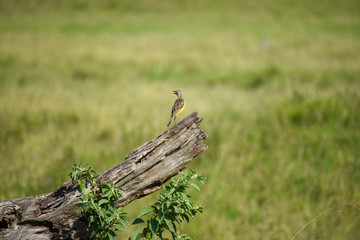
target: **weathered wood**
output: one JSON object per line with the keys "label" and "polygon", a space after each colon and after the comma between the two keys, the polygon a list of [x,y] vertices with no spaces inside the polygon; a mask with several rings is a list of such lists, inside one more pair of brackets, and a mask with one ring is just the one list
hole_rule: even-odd
{"label": "weathered wood", "polygon": [[[198,127],[202,120],[201,118],[197,117],[197,113],[193,113],[182,121],[156,138],[144,144],[131,152],[124,161],[107,170],[98,176],[97,180],[100,182],[113,183],[124,189],[123,196],[118,206],[124,206],[134,200],[157,191],[169,179],[180,171],[186,168],[187,164],[194,158],[206,150],[207,146],[203,144],[203,140],[208,137]],[[77,212],[77,207],[73,204],[78,201],[81,193],[77,184],[71,181],[67,181],[60,186],[57,190],[51,193],[19,199],[0,202],[0,239],[88,239],[91,233],[91,229],[86,222]]]}

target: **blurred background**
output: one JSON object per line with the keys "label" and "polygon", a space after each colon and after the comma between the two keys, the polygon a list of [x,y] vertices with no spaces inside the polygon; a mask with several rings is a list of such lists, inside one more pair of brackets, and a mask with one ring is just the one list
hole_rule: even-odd
{"label": "blurred background", "polygon": [[[145,142],[165,132],[174,99],[172,89],[181,89],[188,105],[182,115],[186,116],[195,111],[204,119],[200,126],[209,137],[205,142],[210,148],[191,163],[190,167],[208,178],[200,193],[193,191],[193,199],[205,206],[205,211],[186,225],[184,231],[196,239],[290,239],[304,226],[320,214],[295,239],[359,239],[360,235],[360,124],[360,2],[356,0],[335,1],[247,0],[239,1],[141,0],[136,2],[128,0],[16,1],[4,0],[0,4],[0,200],[19,198],[53,191],[67,179],[73,163],[86,162],[99,173],[123,160],[128,153]],[[130,220],[157,197],[156,193],[124,207]],[[130,226],[128,230],[119,233],[118,239],[127,239],[135,228]]]}

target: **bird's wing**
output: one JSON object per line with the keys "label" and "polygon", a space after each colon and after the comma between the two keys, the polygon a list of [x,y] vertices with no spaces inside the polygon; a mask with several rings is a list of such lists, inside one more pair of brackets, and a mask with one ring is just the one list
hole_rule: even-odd
{"label": "bird's wing", "polygon": [[184,99],[180,98],[179,98],[177,99],[176,99],[172,108],[172,112],[171,117],[175,116],[179,110],[183,108],[184,104]]}

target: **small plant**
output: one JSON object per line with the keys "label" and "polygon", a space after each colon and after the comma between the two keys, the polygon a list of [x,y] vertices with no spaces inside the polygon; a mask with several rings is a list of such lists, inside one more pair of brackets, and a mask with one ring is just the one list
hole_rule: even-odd
{"label": "small plant", "polygon": [[81,200],[76,203],[79,207],[78,212],[83,214],[86,220],[92,225],[93,229],[90,238],[94,238],[104,240],[113,239],[116,235],[115,230],[121,230],[128,225],[125,217],[126,213],[122,212],[121,208],[117,208],[116,204],[122,196],[120,192],[122,189],[113,184],[98,184],[96,180],[97,173],[91,167],[83,166],[81,164],[74,164],[72,171],[69,175],[72,180],[78,182],[82,193],[80,198]]}
{"label": "small plant", "polygon": [[[182,239],[187,240],[191,239],[188,235],[180,233],[177,225],[183,228],[184,221],[189,222],[190,218],[194,218],[197,212],[202,212],[203,207],[194,202],[190,202],[190,196],[185,193],[187,188],[192,187],[200,191],[200,188],[194,183],[192,181],[196,180],[204,184],[204,176],[198,174],[190,169],[190,173],[186,171],[181,173],[179,178],[172,178],[169,182],[169,184],[163,186],[165,192],[160,194],[155,203],[141,211],[137,218],[131,224],[138,224],[145,223],[146,225],[141,233],[137,231],[133,232],[129,240],[150,239],[157,239],[166,240],[163,236],[164,231],[166,230],[170,232],[173,239]],[[151,213],[151,217],[145,222],[142,217]]]}

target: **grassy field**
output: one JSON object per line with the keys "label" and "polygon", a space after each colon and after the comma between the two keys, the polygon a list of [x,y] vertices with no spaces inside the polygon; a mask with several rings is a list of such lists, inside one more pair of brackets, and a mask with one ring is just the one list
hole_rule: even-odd
{"label": "grassy field", "polygon": [[[200,193],[194,192],[194,199],[205,206],[205,211],[185,227],[184,231],[197,239],[291,239],[304,226],[309,223],[295,239],[359,239],[360,232],[360,2],[355,0],[335,1],[249,1],[140,1],[135,4],[131,1],[0,1],[0,165],[0,200],[23,197],[52,191],[66,180],[73,164],[84,161],[100,172],[123,160],[131,150],[164,132],[175,96],[171,94],[173,89],[181,89],[188,104],[183,116],[196,111],[205,119],[201,125],[209,137],[206,143],[210,149],[192,162],[190,167],[208,178]],[[132,217],[156,197],[154,194],[131,204],[124,209]],[[126,239],[134,228],[130,227],[117,239]]]}

